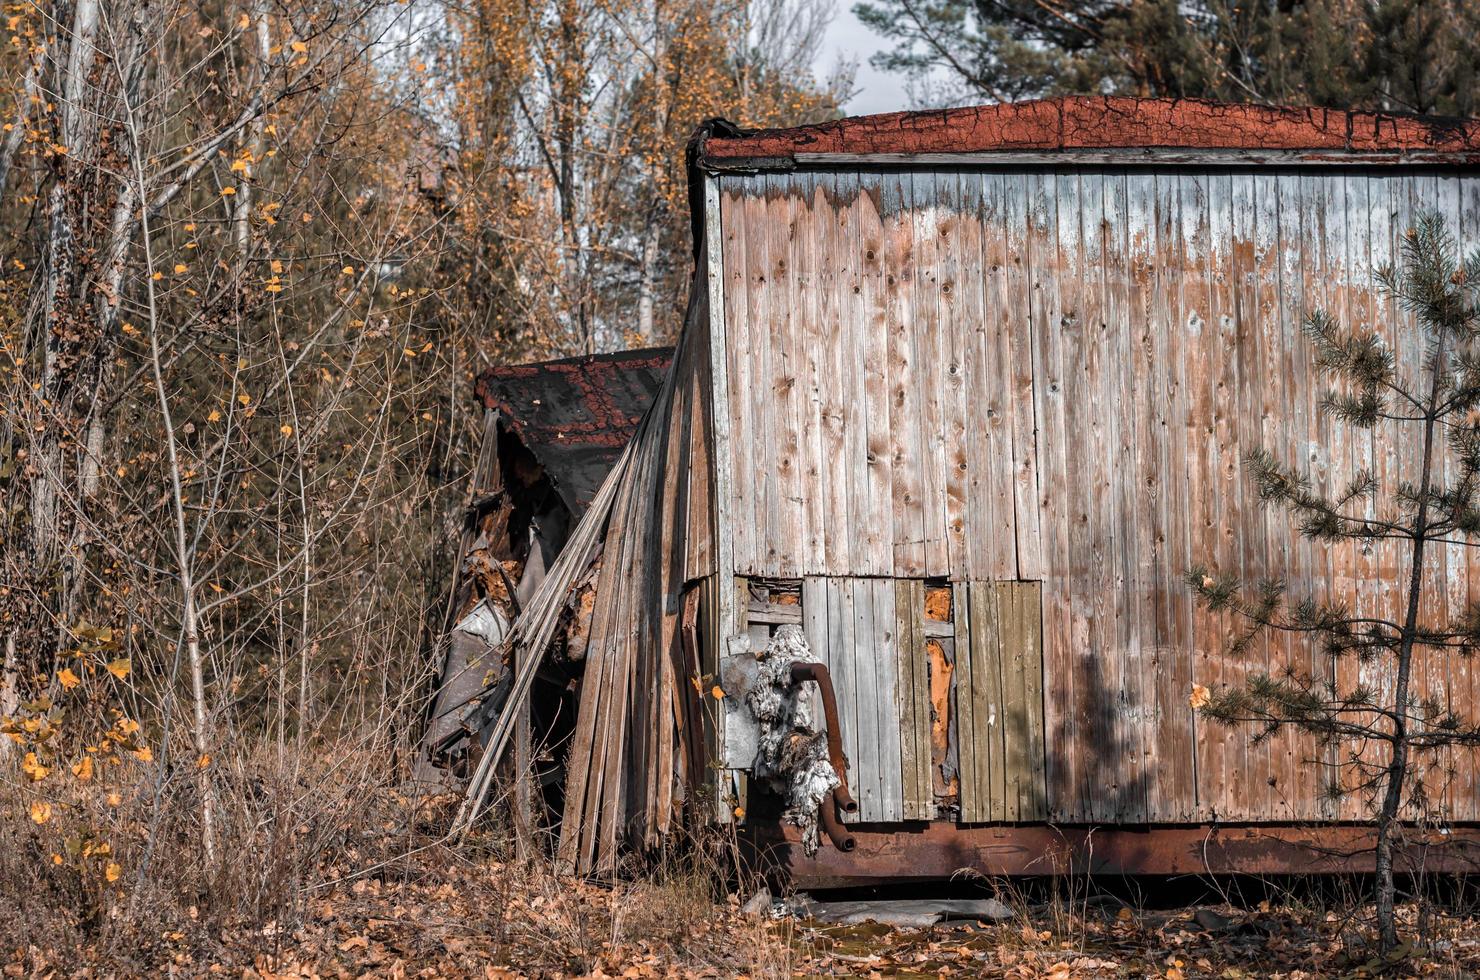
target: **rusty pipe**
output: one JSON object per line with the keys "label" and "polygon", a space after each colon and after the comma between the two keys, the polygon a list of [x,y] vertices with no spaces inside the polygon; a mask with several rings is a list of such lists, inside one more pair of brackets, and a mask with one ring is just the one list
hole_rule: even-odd
{"label": "rusty pipe", "polygon": [[848,787],[846,762],[842,748],[839,715],[835,693],[828,669],[824,664],[798,662],[791,665],[791,680],[794,685],[809,681],[816,682],[822,695],[824,716],[827,728],[827,744],[830,761],[839,779],[839,786],[832,791],[838,806],[844,813],[856,813],[859,808]]}
{"label": "rusty pipe", "polygon": [[823,798],[819,808],[819,816],[822,827],[829,840],[838,851],[845,853],[853,851],[856,846],[856,840],[840,823],[834,809],[835,800],[830,796]]}

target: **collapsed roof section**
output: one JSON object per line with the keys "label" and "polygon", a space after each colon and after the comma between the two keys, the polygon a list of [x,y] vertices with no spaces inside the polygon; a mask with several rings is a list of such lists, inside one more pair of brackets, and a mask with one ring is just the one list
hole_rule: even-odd
{"label": "collapsed roof section", "polygon": [[475,392],[485,408],[497,411],[503,424],[514,432],[544,468],[564,503],[577,518],[584,513],[656,396],[672,358],[673,348],[652,348],[493,368],[478,377]]}

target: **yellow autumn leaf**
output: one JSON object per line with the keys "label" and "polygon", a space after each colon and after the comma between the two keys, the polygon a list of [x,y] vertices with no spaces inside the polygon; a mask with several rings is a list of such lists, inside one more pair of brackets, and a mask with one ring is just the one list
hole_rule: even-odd
{"label": "yellow autumn leaf", "polygon": [[196,225],[192,222],[188,222],[183,227],[185,232],[192,232],[196,230]]}
{"label": "yellow autumn leaf", "polygon": [[173,270],[175,274],[181,274],[186,272],[188,268],[185,264],[178,263],[174,265]]}
{"label": "yellow autumn leaf", "polygon": [[232,196],[236,194],[236,190],[233,186],[222,187],[221,194],[223,196]]}
{"label": "yellow autumn leaf", "polygon": [[44,779],[51,772],[50,768],[40,763],[35,752],[27,752],[23,758],[22,769],[26,776],[33,782],[38,782]]}
{"label": "yellow autumn leaf", "polygon": [[237,396],[237,400],[241,405],[246,406],[250,404],[252,399],[250,394],[242,393]]}
{"label": "yellow autumn leaf", "polygon": [[142,762],[147,763],[153,760],[152,750],[147,746],[142,746],[132,753]]}
{"label": "yellow autumn leaf", "polygon": [[712,695],[716,700],[725,698],[725,691],[718,685],[713,685],[711,692]]}
{"label": "yellow autumn leaf", "polygon": [[107,882],[112,883],[117,881],[121,876],[122,870],[119,864],[111,861],[106,864],[104,872],[104,876]]}
{"label": "yellow autumn leaf", "polygon": [[231,163],[230,170],[236,173],[246,173],[248,169],[248,164],[245,158],[238,158]]}
{"label": "yellow autumn leaf", "polygon": [[125,679],[130,670],[130,661],[126,658],[121,658],[109,662],[106,666],[107,671],[120,680]]}
{"label": "yellow autumn leaf", "polygon": [[1192,688],[1188,701],[1190,706],[1195,710],[1201,709],[1210,703],[1211,699],[1211,695],[1209,689],[1203,685],[1195,684]]}
{"label": "yellow autumn leaf", "polygon": [[301,54],[306,52],[308,48],[307,44],[300,40],[296,40],[290,43],[290,47],[293,52]]}
{"label": "yellow autumn leaf", "polygon": [[201,754],[197,761],[197,768],[202,770],[208,768],[212,761],[210,754]]}
{"label": "yellow autumn leaf", "polygon": [[116,807],[120,805],[122,801],[121,795],[116,791],[112,791],[107,794],[106,801],[110,807]]}
{"label": "yellow autumn leaf", "polygon": [[71,770],[76,778],[80,781],[87,782],[92,779],[94,772],[94,764],[91,756],[85,756],[71,766]]}
{"label": "yellow autumn leaf", "polygon": [[353,266],[345,265],[341,270],[341,274],[346,276],[354,274],[354,270]]}
{"label": "yellow autumn leaf", "polygon": [[124,735],[132,735],[140,730],[139,724],[135,721],[126,717],[120,719],[116,722],[116,726]]}
{"label": "yellow autumn leaf", "polygon": [[238,29],[245,30],[249,28],[251,23],[250,18],[246,13],[239,14],[238,25]]}
{"label": "yellow autumn leaf", "polygon": [[291,436],[293,431],[292,425],[285,424],[280,427],[280,433],[284,436]]}
{"label": "yellow autumn leaf", "polygon": [[212,410],[207,417],[207,421],[212,423],[220,421],[221,416],[219,410]]}
{"label": "yellow autumn leaf", "polygon": [[125,334],[132,335],[138,334],[140,330],[130,323],[125,322],[121,325],[121,329]]}
{"label": "yellow autumn leaf", "polygon": [[31,820],[39,825],[47,823],[51,819],[52,813],[52,809],[51,804],[43,801],[36,801],[30,804],[29,810]]}
{"label": "yellow autumn leaf", "polygon": [[76,688],[80,683],[80,678],[69,668],[64,668],[57,673],[57,679],[64,689],[70,690]]}
{"label": "yellow autumn leaf", "polygon": [[270,269],[272,273],[279,274],[283,272],[283,263],[279,260],[275,259],[270,261]]}

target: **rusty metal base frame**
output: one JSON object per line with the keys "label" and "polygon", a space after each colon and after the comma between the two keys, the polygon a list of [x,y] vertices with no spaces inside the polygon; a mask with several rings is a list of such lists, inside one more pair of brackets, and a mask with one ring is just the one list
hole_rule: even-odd
{"label": "rusty metal base frame", "polygon": [[[857,846],[846,854],[824,843],[814,858],[805,857],[796,830],[790,826],[758,822],[746,828],[742,836],[759,868],[797,888],[837,888],[893,882],[944,880],[964,874],[984,876],[1256,874],[1348,874],[1372,872],[1375,831],[1371,826],[1328,824],[1157,826],[1139,828],[1033,825],[958,826],[950,823],[924,823],[874,829],[849,825]],[[1397,866],[1400,871],[1457,874],[1480,872],[1480,825],[1462,825],[1442,831],[1405,827]]]}

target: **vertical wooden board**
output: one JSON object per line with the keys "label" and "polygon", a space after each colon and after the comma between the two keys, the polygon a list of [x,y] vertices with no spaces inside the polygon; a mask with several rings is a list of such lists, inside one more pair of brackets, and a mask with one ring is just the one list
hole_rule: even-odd
{"label": "vertical wooden board", "polygon": [[895,705],[900,725],[899,743],[903,788],[902,811],[903,819],[921,819],[921,801],[915,776],[920,747],[915,735],[916,729],[914,678],[911,662],[919,653],[920,641],[911,614],[914,581],[901,579],[894,581],[894,627],[896,663]]}
{"label": "vertical wooden board", "polygon": [[[1384,172],[1369,183],[1369,245],[1373,268],[1399,264],[1401,259],[1401,241],[1411,219],[1401,199],[1402,176],[1391,172]],[[1412,456],[1402,451],[1403,440],[1398,423],[1389,421],[1378,425],[1374,450],[1377,476],[1386,494],[1390,493],[1398,482],[1412,473]],[[1403,357],[1403,329],[1401,325],[1406,316],[1399,303],[1390,295],[1380,292],[1374,298],[1376,326],[1388,347],[1395,352],[1395,367],[1400,383],[1411,384],[1415,381],[1413,357]],[[1379,703],[1392,703],[1395,676],[1390,658],[1377,658],[1360,670],[1363,683],[1378,693]],[[1396,582],[1403,573],[1406,549],[1392,546],[1374,548],[1381,582]],[[1385,765],[1391,760],[1384,743],[1368,743],[1363,758],[1378,766]],[[1386,610],[1390,617],[1401,615],[1400,601],[1392,601]],[[1353,807],[1363,817],[1370,815],[1370,807],[1359,800]]]}
{"label": "vertical wooden board", "polygon": [[1038,441],[1041,374],[1037,374],[1039,341],[1033,332],[1040,322],[1034,311],[1041,302],[1035,295],[1030,242],[1030,185],[1026,174],[983,175],[989,201],[994,190],[999,191],[1000,206],[990,226],[983,231],[990,255],[995,231],[1003,245],[1001,292],[997,320],[1004,335],[1009,384],[1014,508],[1013,520],[1016,531],[1016,578],[1028,580],[1044,579],[1046,565],[1041,508],[1041,471]]}
{"label": "vertical wooden board", "polygon": [[886,803],[886,819],[893,821],[904,819],[903,804],[907,796],[906,787],[914,772],[905,768],[903,756],[903,740],[914,737],[913,718],[907,724],[900,697],[901,688],[913,696],[913,675],[901,669],[901,642],[896,619],[896,599],[894,583],[888,579],[864,579],[871,593],[872,629],[879,691],[880,719],[880,760],[881,782]]}
{"label": "vertical wooden board", "polygon": [[803,632],[815,661],[827,665],[830,675],[832,671],[828,627],[828,580],[822,577],[808,576],[802,580],[802,606]]}
{"label": "vertical wooden board", "polygon": [[747,564],[737,564],[737,570],[752,574],[766,574],[772,565],[773,499],[776,493],[776,470],[768,462],[773,459],[778,441],[771,394],[774,372],[771,355],[772,309],[774,294],[771,283],[769,224],[775,220],[767,203],[768,193],[767,177],[761,175],[754,178],[744,199],[744,240],[747,283],[748,384],[744,393],[748,400],[750,457],[737,457],[737,468],[750,467],[752,560]]}
{"label": "vertical wooden board", "polygon": [[827,229],[829,212],[825,190],[826,176],[800,172],[792,177],[795,196],[795,212],[791,245],[795,300],[791,339],[797,375],[794,398],[800,432],[798,482],[805,536],[798,573],[813,574],[827,572],[827,513],[831,492],[829,485],[835,474],[824,462],[824,421],[822,388],[831,380],[825,368],[825,359],[834,339],[823,328],[824,284],[823,265],[831,270],[839,260],[821,253],[821,245]]}
{"label": "vertical wooden board", "polygon": [[[1300,332],[1306,286],[1304,244],[1310,229],[1298,174],[1282,174],[1276,179],[1280,215],[1281,335],[1286,346],[1284,378],[1307,379],[1312,377],[1309,349]],[[1269,445],[1273,453],[1302,472],[1308,470],[1315,447],[1312,436],[1316,429],[1313,400],[1306,390],[1315,386],[1291,384],[1281,412],[1276,417],[1280,422],[1276,439]],[[1318,775],[1308,763],[1319,755],[1312,739],[1291,733],[1289,757],[1278,781],[1292,790],[1287,794],[1297,819],[1318,819],[1321,814],[1319,805],[1308,790]],[[1293,536],[1282,572],[1295,596],[1308,595],[1314,583],[1314,550],[1310,542],[1295,536],[1288,513],[1279,515],[1285,520],[1284,532]],[[1304,638],[1296,638],[1286,645],[1285,661],[1304,673],[1318,669]]]}
{"label": "vertical wooden board", "polygon": [[1131,495],[1133,538],[1130,563],[1139,618],[1137,640],[1128,656],[1128,667],[1133,663],[1137,687],[1130,715],[1141,730],[1141,799],[1145,820],[1166,809],[1162,800],[1157,675],[1157,663],[1173,645],[1169,598],[1176,597],[1175,582],[1167,581],[1164,535],[1167,489],[1163,476],[1164,445],[1167,429],[1167,400],[1161,396],[1166,374],[1157,360],[1159,321],[1157,317],[1156,192],[1154,176],[1145,172],[1131,172],[1126,176],[1127,198],[1125,236],[1127,291],[1126,381],[1132,400],[1142,406],[1124,421],[1133,431],[1130,473],[1124,476],[1124,486]]}
{"label": "vertical wooden board", "polygon": [[973,676],[975,659],[971,643],[970,610],[970,586],[966,583],[953,583],[952,593],[956,664],[953,680],[954,710],[958,742],[960,810],[962,823],[982,822],[988,819],[983,804],[984,781],[978,778],[980,767],[985,760],[984,750],[979,747],[979,728],[975,715],[974,688]]}
{"label": "vertical wooden board", "polygon": [[[1106,171],[1079,174],[1078,298],[1073,335],[1073,397],[1066,398],[1071,444],[1071,485],[1075,492],[1071,546],[1073,553],[1075,608],[1082,611],[1083,620],[1075,624],[1075,670],[1081,743],[1100,747],[1083,755],[1086,811],[1096,820],[1115,820],[1120,796],[1121,752],[1116,729],[1122,649],[1114,632],[1123,595],[1117,588],[1113,544],[1121,529],[1113,523],[1111,485],[1114,413],[1103,408],[1114,403],[1112,373],[1120,364],[1112,361],[1105,283],[1109,270],[1106,243]],[[1013,663],[1020,681],[1020,659]]]}
{"label": "vertical wooden board", "polygon": [[707,459],[707,517],[703,544],[694,549],[691,576],[706,576],[733,568],[733,449],[731,441],[732,415],[729,338],[726,324],[727,286],[724,259],[726,253],[722,185],[719,177],[709,176],[704,181],[706,272],[706,358],[699,362],[709,366],[707,375],[701,370],[694,380],[697,396],[693,405],[695,452]]}
{"label": "vertical wooden board", "polygon": [[[1274,174],[1256,173],[1253,177],[1254,286],[1260,384],[1257,393],[1259,404],[1255,433],[1259,447],[1271,447],[1280,436],[1276,420],[1284,408],[1277,398],[1284,385],[1284,339],[1280,323],[1281,279],[1278,180]],[[1285,819],[1294,818],[1287,799],[1291,787],[1282,781],[1292,740],[1288,733],[1280,733],[1261,744],[1251,776],[1257,777],[1254,791],[1262,800],[1261,813]],[[1258,511],[1264,538],[1262,554],[1266,575],[1280,575],[1288,559],[1289,531],[1278,508],[1262,507]],[[1267,634],[1258,646],[1253,666],[1269,674],[1285,662],[1286,638]]]}
{"label": "vertical wooden board", "polygon": [[[1340,205],[1333,200],[1332,189],[1341,187],[1338,179],[1325,172],[1312,172],[1303,177],[1301,190],[1307,229],[1303,235],[1304,263],[1307,273],[1304,309],[1300,311],[1303,327],[1311,309],[1323,309],[1341,317],[1340,294],[1336,280],[1341,260],[1332,252],[1336,245],[1331,234],[1333,210]],[[1329,497],[1340,493],[1344,485],[1346,427],[1322,408],[1323,389],[1318,368],[1309,378],[1312,398],[1310,464],[1317,486]],[[1312,571],[1318,591],[1333,596],[1332,589],[1341,589],[1341,543],[1316,542],[1312,550]],[[1322,763],[1315,772],[1318,813],[1322,819],[1334,819],[1337,814],[1336,801],[1325,791],[1340,778],[1336,762],[1340,746],[1333,744],[1317,750]],[[1311,643],[1312,676],[1327,684],[1335,683],[1335,663],[1317,644]],[[1315,361],[1314,350],[1307,340],[1306,345]],[[1350,593],[1334,592],[1346,599]]]}
{"label": "vertical wooden board", "polygon": [[[980,300],[983,271],[976,263],[980,251],[978,197],[968,188],[980,189],[974,175],[964,176],[953,171],[936,174],[936,195],[944,210],[939,225],[940,360],[937,370],[942,382],[941,409],[942,479],[947,560],[946,574],[955,579],[967,576],[969,567],[967,535],[969,485],[968,410],[967,380],[972,351],[983,328]],[[975,254],[963,264],[963,246],[968,239],[975,243]],[[992,500],[977,501],[977,507],[996,513]]]}
{"label": "vertical wooden board", "polygon": [[[1425,561],[1426,592],[1432,599],[1427,614],[1421,617],[1441,627],[1446,626],[1455,614],[1449,610],[1459,579],[1454,573],[1453,558],[1461,558],[1468,549],[1465,545],[1441,545],[1432,549]],[[1441,711],[1450,709],[1450,690],[1453,678],[1453,666],[1448,650],[1426,650],[1414,655],[1414,692],[1420,702],[1432,696]],[[1413,194],[1422,209],[1435,211],[1444,221],[1450,235],[1456,235],[1457,199],[1454,176],[1437,173],[1416,173],[1413,177]],[[1422,780],[1435,808],[1445,820],[1452,819],[1452,780],[1448,771],[1451,760],[1448,750],[1432,754],[1423,754],[1415,760],[1414,776]],[[1447,445],[1441,443],[1436,447],[1433,476],[1436,487],[1445,487],[1457,473],[1457,464]]]}
{"label": "vertical wooden board", "polygon": [[893,498],[892,505],[894,574],[899,577],[921,577],[925,571],[925,533],[921,497],[923,490],[922,470],[926,453],[920,441],[921,398],[914,340],[918,315],[915,303],[917,267],[913,223],[910,212],[914,202],[910,175],[884,174],[881,215],[885,236],[885,288],[888,294],[888,329],[887,386],[890,410],[890,446]]}
{"label": "vertical wooden board", "polygon": [[872,596],[868,588],[861,588],[858,579],[844,579],[839,581],[843,590],[844,642],[851,655],[856,684],[855,715],[858,727],[858,757],[854,764],[856,773],[855,794],[860,806],[859,818],[866,823],[882,820],[886,805],[882,797],[883,784],[881,779],[879,745],[880,698],[872,646],[867,632],[872,624]]}
{"label": "vertical wooden board", "polygon": [[[1181,246],[1180,311],[1171,327],[1181,343],[1186,398],[1184,490],[1181,510],[1185,513],[1182,569],[1199,562],[1213,563],[1210,535],[1211,496],[1217,485],[1207,472],[1211,461],[1212,404],[1209,329],[1209,254],[1211,247],[1208,224],[1207,175],[1185,172],[1179,176]],[[1215,757],[1218,734],[1192,714],[1197,815],[1202,820],[1212,815],[1212,795],[1202,781],[1212,778],[1222,762]],[[1216,659],[1208,654],[1215,623],[1201,608],[1195,609],[1186,653],[1192,658],[1192,682],[1216,687]]]}
{"label": "vertical wooden board", "polygon": [[860,276],[855,217],[863,203],[858,199],[856,174],[819,175],[814,201],[820,213],[816,265],[820,308],[816,343],[820,345],[818,389],[821,422],[820,447],[825,487],[825,557],[820,570],[831,575],[858,567],[856,552],[867,513],[856,504],[867,491],[863,448],[866,435],[866,419],[854,416],[862,399],[861,374],[844,338],[861,335],[868,328],[858,301]]}
{"label": "vertical wooden board", "polygon": [[[1309,344],[1300,333],[1309,295],[1320,286],[1313,276],[1311,253],[1320,248],[1315,214],[1309,205],[1302,175],[1281,175],[1279,180],[1281,256],[1280,278],[1281,319],[1289,339],[1294,410],[1287,416],[1286,439],[1276,452],[1290,454],[1292,463],[1322,490],[1326,482],[1325,447],[1320,445],[1319,389]],[[1311,738],[1297,734],[1286,785],[1299,787],[1295,800],[1296,816],[1303,820],[1318,820],[1326,816],[1318,786],[1325,774],[1318,762],[1322,753]],[[1302,598],[1320,588],[1320,568],[1326,562],[1318,544],[1296,535],[1288,574],[1293,594]],[[1290,659],[1300,671],[1317,678],[1322,677],[1324,660],[1304,637],[1295,637]],[[1295,524],[1285,515],[1292,532]]]}
{"label": "vertical wooden board", "polygon": [[806,512],[801,476],[800,394],[797,389],[800,353],[793,335],[799,315],[793,260],[794,226],[799,203],[792,183],[795,175],[773,174],[767,176],[769,263],[769,289],[773,297],[769,317],[770,366],[763,387],[775,440],[769,452],[763,455],[768,478],[768,537],[766,549],[766,571],[768,575],[794,577],[799,567],[799,553],[807,541]]}
{"label": "vertical wooden board", "polygon": [[1050,796],[1055,820],[1082,820],[1082,797],[1076,756],[1081,752],[1075,725],[1071,627],[1073,618],[1070,584],[1069,518],[1065,503],[1069,495],[1065,466],[1064,369],[1061,347],[1063,313],[1058,287],[1062,276],[1058,233],[1060,203],[1053,174],[1031,173],[1026,176],[1026,267],[1032,343],[1032,365],[1037,447],[1041,541],[1045,587],[1045,683],[1052,686],[1046,701],[1056,749],[1050,760]]}
{"label": "vertical wooden board", "polygon": [[[1234,236],[1236,195],[1231,174],[1214,172],[1208,179],[1208,198],[1210,242],[1207,342],[1210,348],[1208,386],[1213,398],[1212,426],[1209,436],[1209,509],[1207,516],[1212,561],[1220,568],[1231,569],[1242,577],[1248,575],[1241,546],[1248,518],[1243,509],[1240,429],[1241,415],[1240,368],[1244,338],[1239,329],[1235,294],[1241,272],[1239,246]],[[1247,800],[1248,738],[1243,732],[1218,724],[1214,768],[1210,782],[1217,814],[1226,819],[1253,819]],[[1226,630],[1215,631],[1206,643],[1216,661],[1214,676],[1220,686],[1243,685],[1245,674],[1227,653]]]}
{"label": "vertical wooden board", "polygon": [[[722,433],[717,430],[709,406],[715,402],[728,403],[726,373],[723,359],[715,359],[712,352],[717,342],[723,350],[723,324],[712,311],[707,322],[695,338],[695,368],[684,381],[683,440],[684,479],[687,483],[687,513],[683,518],[680,544],[683,554],[683,579],[690,582],[697,581],[713,573],[721,565],[715,554],[719,536],[714,532],[718,519],[716,508],[719,499],[726,502],[726,525],[728,521],[728,493],[718,494],[717,485],[729,486],[728,418],[718,419],[725,429]],[[725,568],[733,564],[726,549]],[[711,291],[718,292],[717,281]]]}
{"label": "vertical wooden board", "polygon": [[[1459,215],[1458,236],[1460,255],[1471,256],[1480,246],[1480,180],[1466,174],[1459,181]],[[1480,819],[1480,767],[1473,753],[1461,753],[1456,760],[1456,767],[1461,775],[1457,785],[1454,819],[1470,821]],[[1472,656],[1459,666],[1464,678],[1457,691],[1469,717],[1473,718],[1480,713],[1480,685],[1476,681],[1477,665]],[[1480,601],[1480,555],[1471,548],[1465,557],[1465,589],[1464,604],[1466,608]]]}
{"label": "vertical wooden board", "polygon": [[[1350,327],[1351,303],[1347,229],[1348,209],[1346,176],[1339,172],[1321,172],[1319,181],[1318,214],[1320,234],[1319,270],[1322,290],[1320,304],[1346,328]],[[1328,454],[1328,493],[1335,495],[1342,494],[1355,476],[1354,459],[1358,456],[1357,443],[1371,435],[1369,430],[1347,424],[1322,410],[1321,435]],[[1358,604],[1355,549],[1350,541],[1337,541],[1325,546],[1325,571],[1332,595],[1341,597],[1354,610]],[[1343,746],[1333,743],[1326,752],[1327,769],[1321,775],[1321,788],[1341,784]],[[1346,668],[1345,659],[1323,656],[1326,675],[1330,684],[1340,685]],[[1327,819],[1339,819],[1340,800],[1328,797],[1322,801]]]}
{"label": "vertical wooden board", "polygon": [[955,242],[960,311],[955,333],[960,348],[964,382],[960,389],[961,437],[964,443],[964,560],[958,563],[957,574],[964,579],[1006,579],[1017,577],[1017,531],[1014,518],[1015,464],[1012,430],[1014,391],[1008,344],[1011,312],[1006,307],[1004,284],[1009,257],[1002,232],[1004,197],[1002,174],[964,173],[960,179],[961,229]]}
{"label": "vertical wooden board", "polygon": [[[1230,241],[1228,315],[1232,319],[1228,361],[1233,372],[1235,390],[1230,400],[1233,447],[1219,445],[1220,478],[1227,501],[1238,512],[1234,560],[1243,580],[1253,584],[1266,577],[1264,515],[1254,486],[1240,457],[1259,445],[1262,404],[1264,333],[1258,303],[1260,248],[1257,235],[1257,208],[1255,179],[1252,174],[1236,173],[1229,176],[1228,234]],[[1249,732],[1241,727],[1229,730],[1238,747],[1238,772],[1231,773],[1237,805],[1248,814],[1262,814],[1267,787],[1266,748],[1250,746]],[[1264,666],[1263,637],[1244,656],[1235,663],[1226,651],[1227,641],[1222,641],[1225,683],[1245,685],[1252,674]]]}
{"label": "vertical wooden board", "polygon": [[[1372,203],[1369,194],[1369,174],[1353,172],[1346,175],[1344,181],[1344,250],[1346,269],[1347,327],[1364,331],[1374,328],[1374,285],[1370,241]],[[1354,593],[1353,610],[1360,617],[1380,616],[1380,592],[1373,587],[1379,570],[1374,547],[1357,547],[1352,550],[1354,562],[1352,588]],[[1344,767],[1340,776],[1345,793],[1338,803],[1338,819],[1353,820],[1365,816],[1359,793],[1355,792],[1358,775],[1352,767]],[[1352,433],[1353,468],[1376,474],[1375,446],[1376,428]],[[1361,682],[1361,664],[1356,658],[1344,657],[1337,664],[1337,691],[1349,691]],[[1370,495],[1355,502],[1353,508],[1360,516],[1370,519],[1377,517],[1377,501]],[[1355,747],[1343,746],[1343,755]]]}
{"label": "vertical wooden board", "polygon": [[1070,737],[1067,764],[1073,775],[1073,812],[1078,819],[1097,819],[1102,794],[1098,793],[1100,758],[1097,748],[1104,736],[1100,707],[1102,692],[1095,660],[1102,652],[1095,649],[1092,576],[1098,571],[1089,516],[1093,473],[1090,418],[1099,413],[1089,393],[1095,347],[1090,332],[1097,324],[1099,293],[1096,263],[1099,255],[1091,255],[1096,223],[1085,215],[1095,190],[1094,177],[1071,172],[1057,174],[1057,244],[1054,263],[1047,272],[1056,279],[1059,302],[1049,327],[1056,332],[1063,426],[1059,455],[1054,464],[1063,470],[1064,494],[1060,502],[1066,545],[1060,570],[1068,642],[1052,654],[1056,674],[1062,675],[1067,693]]}
{"label": "vertical wooden board", "polygon": [[1028,792],[1022,802],[1021,819],[1035,821],[1048,819],[1048,809],[1046,789],[1043,664],[1042,633],[1042,588],[1039,582],[1024,582],[1017,585],[1021,608],[1021,632],[1024,654],[1023,675],[1027,749],[1029,758],[1028,773],[1030,778]]}
{"label": "vertical wooden board", "polygon": [[891,345],[897,323],[896,297],[886,258],[890,248],[883,220],[884,189],[877,174],[858,179],[856,247],[860,269],[856,327],[863,332],[862,348],[845,351],[853,391],[858,396],[852,407],[856,423],[850,428],[849,465],[855,475],[855,511],[864,515],[853,529],[858,543],[851,572],[879,575],[894,575],[893,417],[889,369]]}
{"label": "vertical wooden board", "polygon": [[971,620],[973,662],[974,710],[978,754],[986,753],[988,763],[985,772],[985,804],[989,820],[998,821],[1009,819],[1006,806],[1007,786],[1006,746],[1004,733],[1001,630],[1002,625],[996,589],[992,582],[977,582],[971,586]]}
{"label": "vertical wooden board", "polygon": [[[723,256],[723,289],[729,386],[728,409],[730,424],[730,511],[733,516],[729,537],[734,567],[749,567],[754,558],[754,514],[753,463],[756,451],[752,429],[751,331],[749,318],[752,284],[748,268],[749,252],[746,232],[750,209],[745,199],[746,187],[742,178],[727,176],[720,179]],[[731,569],[721,566],[720,573],[728,573]],[[716,416],[722,409],[717,405]]]}
{"label": "vertical wooden board", "polygon": [[1004,762],[1003,790],[1005,819],[1014,821],[1020,819],[1024,797],[1030,793],[1031,782],[1026,695],[1024,677],[1026,661],[1024,645],[1023,611],[1018,583],[1014,582],[992,582],[995,603],[998,613],[1002,683],[1000,720],[1003,732]]}
{"label": "vertical wooden board", "polygon": [[[1154,322],[1153,363],[1161,365],[1158,396],[1163,400],[1164,414],[1159,421],[1158,465],[1162,491],[1158,511],[1163,542],[1161,578],[1167,599],[1166,644],[1157,646],[1155,667],[1157,720],[1156,731],[1161,753],[1158,786],[1151,819],[1167,821],[1191,820],[1196,810],[1193,723],[1187,699],[1191,684],[1192,599],[1175,584],[1180,573],[1190,564],[1185,496],[1187,457],[1185,374],[1180,287],[1183,272],[1181,198],[1178,176],[1158,172],[1154,178],[1156,239],[1152,251],[1156,272],[1152,306]],[[1052,688],[1048,599],[1045,595],[1045,701],[1051,705],[1054,695]]]}
{"label": "vertical wooden board", "polygon": [[943,285],[942,267],[953,200],[942,198],[942,189],[933,172],[920,171],[913,174],[911,219],[914,235],[915,315],[911,324],[915,365],[914,382],[918,391],[919,505],[923,542],[924,575],[941,576],[950,572],[946,516],[945,463],[943,400],[945,373],[944,334],[949,328]]}
{"label": "vertical wooden board", "polygon": [[[1101,506],[1107,554],[1107,580],[1101,584],[1101,611],[1109,624],[1106,634],[1118,654],[1111,674],[1111,742],[1115,759],[1115,820],[1142,824],[1146,818],[1144,755],[1145,728],[1142,710],[1148,692],[1142,676],[1141,633],[1149,604],[1140,580],[1135,550],[1142,545],[1137,497],[1141,489],[1137,468],[1136,420],[1147,413],[1136,408],[1137,396],[1131,380],[1135,372],[1137,350],[1131,323],[1129,251],[1130,204],[1128,175],[1122,170],[1104,173],[1103,253],[1104,257],[1104,364],[1101,391],[1105,404],[1123,407],[1107,414],[1105,437],[1100,447],[1101,469],[1108,483]],[[1024,615],[1039,616],[1036,605]]]}
{"label": "vertical wooden board", "polygon": [[[853,647],[852,606],[846,579],[829,578],[824,580],[826,593],[829,666],[839,710],[842,742],[848,770],[847,778],[854,797],[862,805],[860,778],[860,720],[859,687]],[[844,821],[857,821],[858,815],[843,815]]]}

